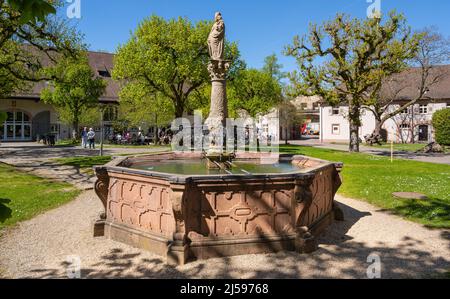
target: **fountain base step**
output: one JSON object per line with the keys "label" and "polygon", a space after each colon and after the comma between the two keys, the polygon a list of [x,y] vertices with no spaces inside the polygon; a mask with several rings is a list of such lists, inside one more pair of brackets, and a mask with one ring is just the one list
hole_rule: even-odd
{"label": "fountain base step", "polygon": [[105,237],[112,240],[124,243],[133,247],[148,251],[166,258],[168,264],[175,265],[184,265],[190,261],[241,255],[274,253],[285,251],[294,251],[303,254],[311,253],[318,249],[316,236],[319,236],[327,227],[333,223],[334,215],[332,211],[318,221],[305,233],[294,233],[283,235],[264,236],[264,238],[251,236],[247,237],[236,237],[224,238],[202,237],[197,236],[194,240],[188,239],[185,245],[178,246],[174,245],[170,238],[166,238],[153,234],[141,231],[128,226],[107,221],[105,225]]}

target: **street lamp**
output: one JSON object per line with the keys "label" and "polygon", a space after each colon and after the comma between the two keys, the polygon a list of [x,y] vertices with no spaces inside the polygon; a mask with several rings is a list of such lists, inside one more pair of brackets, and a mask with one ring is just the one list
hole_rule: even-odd
{"label": "street lamp", "polygon": [[99,155],[102,156],[103,156],[104,148],[104,114],[109,105],[105,104],[107,105],[100,104],[101,122],[100,126],[101,124],[100,143],[100,151]]}

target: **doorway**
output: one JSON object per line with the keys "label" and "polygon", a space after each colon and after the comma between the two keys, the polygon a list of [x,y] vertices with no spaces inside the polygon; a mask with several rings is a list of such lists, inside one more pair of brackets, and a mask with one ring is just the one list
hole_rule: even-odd
{"label": "doorway", "polygon": [[422,125],[420,126],[419,127],[419,142],[428,142],[429,140],[429,126],[427,125]]}

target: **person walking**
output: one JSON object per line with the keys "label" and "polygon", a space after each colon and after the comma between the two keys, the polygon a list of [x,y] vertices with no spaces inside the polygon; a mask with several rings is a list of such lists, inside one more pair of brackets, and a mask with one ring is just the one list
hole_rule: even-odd
{"label": "person walking", "polygon": [[82,147],[86,149],[88,145],[88,136],[87,138],[88,131],[87,127],[84,127],[84,128],[81,134],[82,142]]}
{"label": "person walking", "polygon": [[90,127],[88,134],[87,132],[87,137],[89,145],[89,149],[95,149],[95,133],[93,129],[91,128]]}

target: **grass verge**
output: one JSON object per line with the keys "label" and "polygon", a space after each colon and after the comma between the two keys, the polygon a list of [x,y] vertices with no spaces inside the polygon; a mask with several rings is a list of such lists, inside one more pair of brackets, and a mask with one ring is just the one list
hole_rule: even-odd
{"label": "grass verge", "polygon": [[0,229],[17,224],[18,222],[30,219],[39,214],[62,205],[74,199],[80,194],[79,190],[75,189],[71,184],[55,182],[49,180],[15,170],[15,168],[4,164],[0,164]]}
{"label": "grass verge", "polygon": [[[280,151],[286,153],[305,155],[331,161],[344,163],[343,175],[344,183],[338,192],[344,196],[365,201],[431,228],[450,228],[450,166],[398,159],[391,163],[389,158],[365,154],[352,153],[308,147],[294,146],[281,146]],[[428,196],[430,200],[401,200],[392,196],[392,192],[419,192]]]}

